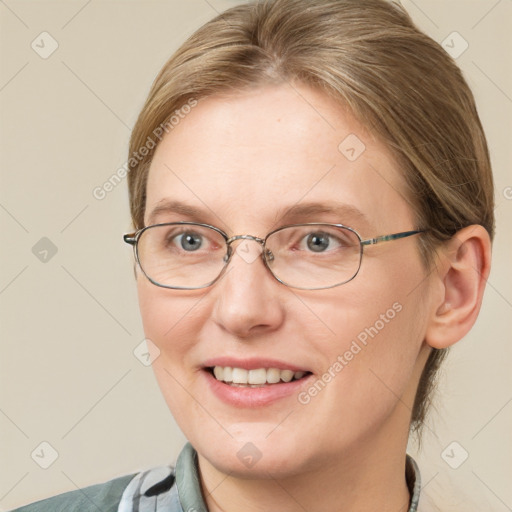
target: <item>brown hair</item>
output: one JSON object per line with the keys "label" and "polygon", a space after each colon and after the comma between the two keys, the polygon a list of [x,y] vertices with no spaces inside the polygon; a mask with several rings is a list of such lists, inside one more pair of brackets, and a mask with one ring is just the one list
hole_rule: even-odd
{"label": "brown hair", "polygon": [[[129,190],[132,221],[136,230],[144,226],[147,176],[155,146],[164,134],[172,129],[171,117],[182,117],[183,106],[217,93],[227,94],[269,83],[298,82],[320,89],[350,110],[372,133],[385,143],[402,168],[418,227],[430,230],[417,239],[427,271],[433,265],[436,247],[463,227],[473,224],[482,224],[493,238],[494,231],[494,190],[488,148],[472,94],[460,70],[440,45],[420,31],[400,5],[386,0],[268,0],[241,5],[226,11],[204,25],[191,36],[166,63],[156,78],[133,130],[129,150]],[[437,371],[447,351],[432,349],[420,380],[412,413],[412,428],[417,429],[424,421]],[[141,155],[141,148],[153,147]]]}

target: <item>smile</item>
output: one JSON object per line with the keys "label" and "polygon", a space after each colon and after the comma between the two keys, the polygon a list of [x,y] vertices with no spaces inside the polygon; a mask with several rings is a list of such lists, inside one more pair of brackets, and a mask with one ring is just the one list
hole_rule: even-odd
{"label": "smile", "polygon": [[243,368],[215,366],[208,369],[215,379],[235,387],[263,387],[272,384],[288,383],[292,381],[299,380],[311,372],[302,371],[293,371],[288,369],[270,368],[259,368],[247,370]]}

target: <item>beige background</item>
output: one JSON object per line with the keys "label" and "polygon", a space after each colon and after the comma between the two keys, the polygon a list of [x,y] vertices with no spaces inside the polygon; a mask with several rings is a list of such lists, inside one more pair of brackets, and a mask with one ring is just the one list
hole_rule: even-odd
{"label": "beige background", "polygon": [[[174,424],[149,369],[132,354],[143,337],[132,275],[131,252],[120,236],[130,228],[126,185],[123,181],[102,200],[94,199],[92,189],[103,184],[126,160],[129,132],[156,72],[186,36],[217,12],[239,2],[217,0],[113,1],[0,1],[0,106],[1,110],[0,271],[1,337],[0,368],[0,424],[1,446],[0,479],[0,510],[174,460],[185,439]],[[457,60],[474,90],[490,145],[495,172],[498,231],[495,245],[494,265],[480,318],[470,335],[453,350],[443,374],[436,413],[429,420],[422,451],[411,445],[422,469],[423,482],[431,492],[455,496],[459,487],[474,502],[479,499],[487,506],[464,506],[456,510],[512,511],[512,393],[511,360],[512,276],[510,269],[512,210],[512,65],[512,0],[447,1],[403,0],[407,10],[429,35],[440,42],[456,30],[470,45]],[[457,469],[452,469],[440,455],[455,440],[455,460],[466,450],[470,457]],[[37,37],[45,30],[58,42],[58,49],[45,60],[30,47],[33,40],[39,52],[51,50],[50,36]],[[37,465],[50,461],[51,449],[39,443],[48,442],[59,456],[47,470]]]}

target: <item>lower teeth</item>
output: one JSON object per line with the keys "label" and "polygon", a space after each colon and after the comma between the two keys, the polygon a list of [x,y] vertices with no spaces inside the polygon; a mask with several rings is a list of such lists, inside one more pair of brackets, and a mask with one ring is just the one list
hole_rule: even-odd
{"label": "lower teeth", "polygon": [[265,383],[267,384],[242,384],[236,383],[230,382],[232,383],[225,383],[228,384],[234,387],[249,387],[253,388],[264,387],[271,384]]}
{"label": "lower teeth", "polygon": [[[239,383],[229,382],[220,381],[226,384],[235,387],[248,387],[255,388],[271,386],[278,384],[287,383],[283,381],[279,381],[278,383],[268,383],[268,382],[264,384],[245,384]],[[291,379],[293,380],[288,382],[293,382],[298,379]]]}

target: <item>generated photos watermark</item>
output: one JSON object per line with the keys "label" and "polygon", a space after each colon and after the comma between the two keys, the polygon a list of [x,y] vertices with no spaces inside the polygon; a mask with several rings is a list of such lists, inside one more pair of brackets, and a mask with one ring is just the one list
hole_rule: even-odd
{"label": "generated photos watermark", "polygon": [[370,340],[374,338],[402,311],[403,307],[399,302],[395,302],[385,313],[380,314],[379,318],[370,326],[363,329],[351,343],[350,347],[342,354],[338,355],[336,359],[322,375],[306,390],[299,393],[297,398],[299,402],[304,405],[308,404],[315,397],[365,348]]}
{"label": "generated photos watermark", "polygon": [[153,136],[148,136],[146,142],[138,150],[133,152],[129,159],[120,167],[101,185],[94,188],[92,194],[94,198],[101,201],[123,181],[129,173],[130,169],[135,167],[139,163],[155,148],[158,143],[163,137],[177,126],[192,110],[198,103],[197,99],[192,98],[184,105],[175,111],[165,123],[161,123],[152,133]]}

